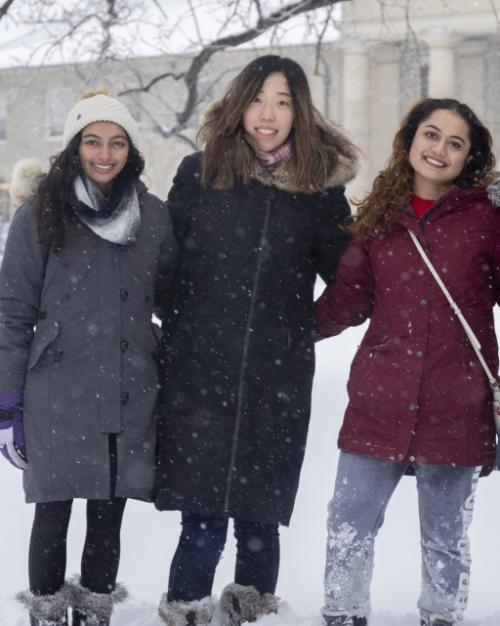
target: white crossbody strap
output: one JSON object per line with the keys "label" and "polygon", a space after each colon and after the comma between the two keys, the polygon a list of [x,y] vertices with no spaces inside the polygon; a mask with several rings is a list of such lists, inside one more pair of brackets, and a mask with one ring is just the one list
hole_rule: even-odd
{"label": "white crossbody strap", "polygon": [[487,364],[481,352],[481,346],[478,340],[461,311],[449,292],[442,280],[413,231],[407,228],[409,234],[419,253],[447,299],[450,305],[460,322],[483,368],[492,387],[495,387],[498,383]]}

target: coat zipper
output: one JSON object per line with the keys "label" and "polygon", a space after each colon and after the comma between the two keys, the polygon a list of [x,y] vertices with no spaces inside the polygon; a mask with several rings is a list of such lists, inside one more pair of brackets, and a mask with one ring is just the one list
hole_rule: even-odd
{"label": "coat zipper", "polygon": [[230,496],[233,479],[241,425],[245,379],[247,368],[247,362],[250,343],[250,338],[257,294],[259,283],[263,257],[266,246],[266,240],[270,217],[271,206],[275,193],[274,188],[271,195],[267,198],[266,208],[259,246],[259,252],[252,290],[252,296],[250,304],[248,317],[244,336],[242,358],[238,383],[238,392],[235,425],[233,433],[230,459],[226,483],[226,490],[224,502],[224,513],[229,514]]}

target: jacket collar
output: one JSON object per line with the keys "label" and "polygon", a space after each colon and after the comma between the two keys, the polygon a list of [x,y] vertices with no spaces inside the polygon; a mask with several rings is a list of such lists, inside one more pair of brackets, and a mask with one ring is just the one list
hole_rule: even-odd
{"label": "jacket collar", "polygon": [[[336,143],[338,159],[336,167],[330,174],[325,185],[325,189],[345,185],[356,176],[359,169],[358,155],[345,137],[337,129],[336,134]],[[309,193],[293,184],[288,173],[288,169],[289,159],[283,159],[273,168],[266,168],[256,162],[253,177],[264,185],[274,187],[292,193]]]}
{"label": "jacket collar", "polygon": [[[422,219],[427,222],[433,222],[453,211],[461,210],[466,207],[472,202],[480,200],[484,201],[488,201],[488,194],[486,189],[482,188],[470,188],[464,189],[453,184],[446,193],[437,200],[426,215]],[[419,220],[415,214],[409,201],[401,211],[397,221],[405,227],[414,227]]]}

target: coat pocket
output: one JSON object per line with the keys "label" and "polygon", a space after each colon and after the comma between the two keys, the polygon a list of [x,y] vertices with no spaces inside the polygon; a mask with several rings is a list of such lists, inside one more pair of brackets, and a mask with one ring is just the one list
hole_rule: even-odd
{"label": "coat pocket", "polygon": [[33,369],[37,364],[44,353],[60,334],[60,326],[59,322],[55,322],[42,330],[41,329],[36,331],[31,348],[28,361],[28,370]]}

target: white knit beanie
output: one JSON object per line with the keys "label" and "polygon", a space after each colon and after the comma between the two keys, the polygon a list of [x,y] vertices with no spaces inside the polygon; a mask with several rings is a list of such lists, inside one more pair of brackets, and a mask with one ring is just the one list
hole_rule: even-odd
{"label": "white knit beanie", "polygon": [[77,102],[69,112],[65,124],[63,136],[63,149],[65,149],[73,138],[76,135],[88,125],[95,122],[114,122],[123,128],[127,133],[132,143],[136,149],[140,149],[140,133],[138,125],[129,112],[125,105],[118,100],[110,96],[102,94],[98,94],[93,96],[85,98]]}

